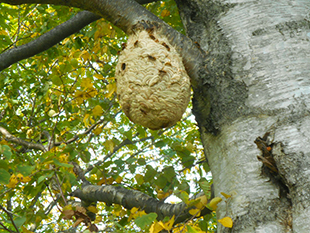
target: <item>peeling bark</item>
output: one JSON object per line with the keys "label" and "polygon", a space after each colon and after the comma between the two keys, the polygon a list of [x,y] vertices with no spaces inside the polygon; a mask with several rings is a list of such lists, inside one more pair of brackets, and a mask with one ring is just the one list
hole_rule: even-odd
{"label": "peeling bark", "polygon": [[[198,41],[202,49],[206,51],[211,68],[203,86],[194,93],[194,112],[200,128],[202,140],[212,173],[215,187],[215,197],[222,191],[233,196],[225,203],[220,203],[217,213],[218,219],[229,215],[234,221],[233,229],[229,229],[219,225],[219,232],[309,232],[310,224],[306,219],[309,214],[309,181],[310,139],[309,120],[310,84],[310,64],[309,53],[304,51],[310,51],[310,27],[308,10],[310,6],[308,1],[291,2],[287,1],[241,1],[233,3],[214,1],[186,1],[177,1],[183,22],[192,40]],[[261,172],[262,162],[256,159],[263,154],[256,147],[254,140],[267,132],[271,132],[273,143],[272,154],[279,176],[288,190],[288,196],[281,196],[280,187]],[[207,99],[210,103],[206,111],[205,104]]]}

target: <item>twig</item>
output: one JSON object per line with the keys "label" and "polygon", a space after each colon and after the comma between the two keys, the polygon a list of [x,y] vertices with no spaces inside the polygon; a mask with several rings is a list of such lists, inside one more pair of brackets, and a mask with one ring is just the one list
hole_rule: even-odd
{"label": "twig", "polygon": [[61,186],[60,182],[56,173],[56,170],[55,172],[55,179],[57,184],[59,188],[60,194],[62,197],[64,201],[65,205],[67,205],[67,201],[65,197],[64,196]]}
{"label": "twig", "polygon": [[13,225],[16,230],[16,232],[20,233],[20,230],[19,232],[18,228],[15,223],[12,216],[12,213],[6,209],[0,204],[0,208],[7,214],[11,221]]}
{"label": "twig", "polygon": [[[6,227],[0,222],[1,227],[2,225],[2,230],[3,229],[9,232],[13,233],[14,231],[11,230]],[[0,228],[0,229],[1,229],[1,228]]]}

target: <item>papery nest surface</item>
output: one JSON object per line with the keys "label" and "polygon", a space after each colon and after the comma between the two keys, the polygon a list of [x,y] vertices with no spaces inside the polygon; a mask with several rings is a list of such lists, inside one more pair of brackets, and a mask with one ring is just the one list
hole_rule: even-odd
{"label": "papery nest surface", "polygon": [[173,46],[171,46],[166,38],[154,32],[150,33],[143,30],[135,33],[129,36],[126,46],[120,54],[118,63],[116,67],[117,93],[120,104],[127,117],[133,122],[154,130],[169,127],[173,125],[180,120],[188,105],[190,98],[190,80],[182,63],[182,59]]}

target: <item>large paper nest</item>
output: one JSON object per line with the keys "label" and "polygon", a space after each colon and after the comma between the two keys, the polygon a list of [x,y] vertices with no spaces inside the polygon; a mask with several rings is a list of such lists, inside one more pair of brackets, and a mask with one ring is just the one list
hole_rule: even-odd
{"label": "large paper nest", "polygon": [[155,130],[172,126],[180,120],[188,105],[190,98],[190,80],[182,63],[182,59],[173,46],[171,46],[166,38],[157,34],[155,32],[149,33],[146,31],[139,31],[129,37],[126,46],[120,54],[118,63],[116,67],[117,91],[118,98],[122,108],[125,113],[130,120],[145,127]]}

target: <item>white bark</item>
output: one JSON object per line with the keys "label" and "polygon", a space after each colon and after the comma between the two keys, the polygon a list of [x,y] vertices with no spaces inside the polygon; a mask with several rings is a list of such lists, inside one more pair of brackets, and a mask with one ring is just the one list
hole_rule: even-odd
{"label": "white bark", "polygon": [[[220,4],[216,1],[190,1],[188,8],[179,7],[185,25],[193,40],[198,41],[203,49],[209,53],[213,68],[218,73],[216,78],[208,77],[210,85],[208,91],[224,96],[230,90],[222,85],[231,82],[226,80],[227,77],[246,86],[246,96],[240,107],[234,109],[235,113],[228,113],[224,111],[234,101],[234,97],[221,99],[211,97],[211,111],[212,123],[220,130],[215,135],[211,133],[212,130],[203,124],[203,116],[197,117],[200,124],[203,143],[213,176],[216,196],[220,196],[220,192],[224,192],[233,196],[225,202],[220,202],[218,210],[218,219],[229,215],[234,221],[234,226],[231,231],[219,225],[219,232],[305,232],[309,232],[310,226],[309,216],[310,210],[310,182],[309,178],[310,168],[310,119],[309,114],[310,92],[310,29],[309,17],[310,1],[287,1],[226,1],[227,5]],[[256,157],[262,153],[253,142],[257,137],[261,137],[267,132],[271,132],[275,145],[272,152],[281,176],[289,189],[289,198],[279,196],[279,187],[260,172],[262,164]],[[220,62],[215,64],[220,56],[229,57],[221,67]],[[221,115],[218,120],[215,116],[215,111],[221,111]],[[198,103],[196,111],[198,115],[202,108]],[[220,75],[223,71],[227,73],[226,77]],[[223,68],[229,60],[229,67]],[[217,82],[213,80],[222,80]]]}

